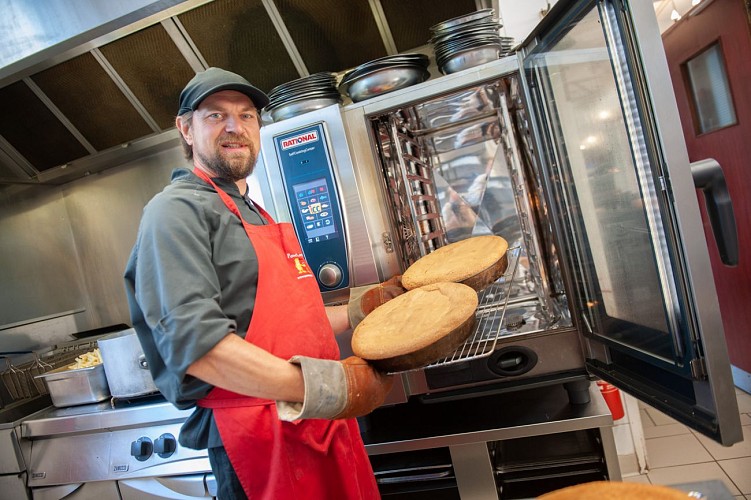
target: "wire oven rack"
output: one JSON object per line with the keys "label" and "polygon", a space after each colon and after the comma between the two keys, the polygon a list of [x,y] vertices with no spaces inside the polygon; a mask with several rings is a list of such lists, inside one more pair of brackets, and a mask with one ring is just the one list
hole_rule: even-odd
{"label": "wire oven rack", "polygon": [[502,336],[505,314],[511,294],[511,288],[514,282],[521,252],[521,247],[517,246],[507,250],[507,257],[509,264],[505,273],[495,282],[478,294],[479,303],[475,313],[476,323],[475,329],[462,346],[457,349],[454,353],[423,368],[426,369],[449,365],[489,356],[495,349],[498,339]]}

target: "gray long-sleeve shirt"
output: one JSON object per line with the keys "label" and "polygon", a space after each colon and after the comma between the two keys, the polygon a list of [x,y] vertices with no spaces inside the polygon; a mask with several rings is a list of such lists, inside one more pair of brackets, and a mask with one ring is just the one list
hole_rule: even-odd
{"label": "gray long-sleeve shirt", "polygon": [[[171,184],[153,198],[144,209],[136,242],[125,271],[125,281],[132,321],[142,346],[156,385],[164,396],[178,408],[191,408],[211,390],[212,386],[186,373],[187,368],[211,349],[232,330],[244,338],[250,321],[255,300],[258,272],[257,256],[238,218],[227,209],[213,188],[187,169],[176,169],[172,175]],[[222,445],[210,409],[197,408],[184,425],[180,437],[181,444],[191,448],[202,448]],[[232,197],[245,220],[251,224],[265,224],[264,220],[233,182],[213,180]]]}

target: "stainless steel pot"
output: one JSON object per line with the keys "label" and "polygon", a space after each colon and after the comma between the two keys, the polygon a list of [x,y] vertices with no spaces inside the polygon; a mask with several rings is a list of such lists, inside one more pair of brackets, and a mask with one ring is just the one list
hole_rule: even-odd
{"label": "stainless steel pot", "polygon": [[131,328],[102,337],[97,342],[103,362],[104,368],[112,397],[119,398],[130,397],[153,393],[158,391],[150,374],[146,360],[135,330]]}

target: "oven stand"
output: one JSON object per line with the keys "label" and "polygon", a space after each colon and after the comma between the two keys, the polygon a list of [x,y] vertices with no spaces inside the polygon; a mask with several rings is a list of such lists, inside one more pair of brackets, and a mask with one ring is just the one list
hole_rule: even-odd
{"label": "oven stand", "polygon": [[566,392],[560,384],[517,392],[428,405],[412,400],[404,404],[379,409],[370,415],[368,428],[362,435],[384,498],[422,491],[433,491],[436,498],[486,499],[491,498],[507,499],[530,498],[566,486],[597,480],[620,481],[621,477],[612,429],[613,421],[605,401],[594,384],[589,384],[589,403],[570,405]]}

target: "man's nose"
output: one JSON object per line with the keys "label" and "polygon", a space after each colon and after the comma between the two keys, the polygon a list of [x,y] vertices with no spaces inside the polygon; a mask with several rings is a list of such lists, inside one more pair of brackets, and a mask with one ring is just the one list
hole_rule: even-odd
{"label": "man's nose", "polygon": [[227,132],[231,132],[240,133],[243,131],[243,123],[239,116],[229,115],[225,122],[225,128]]}

